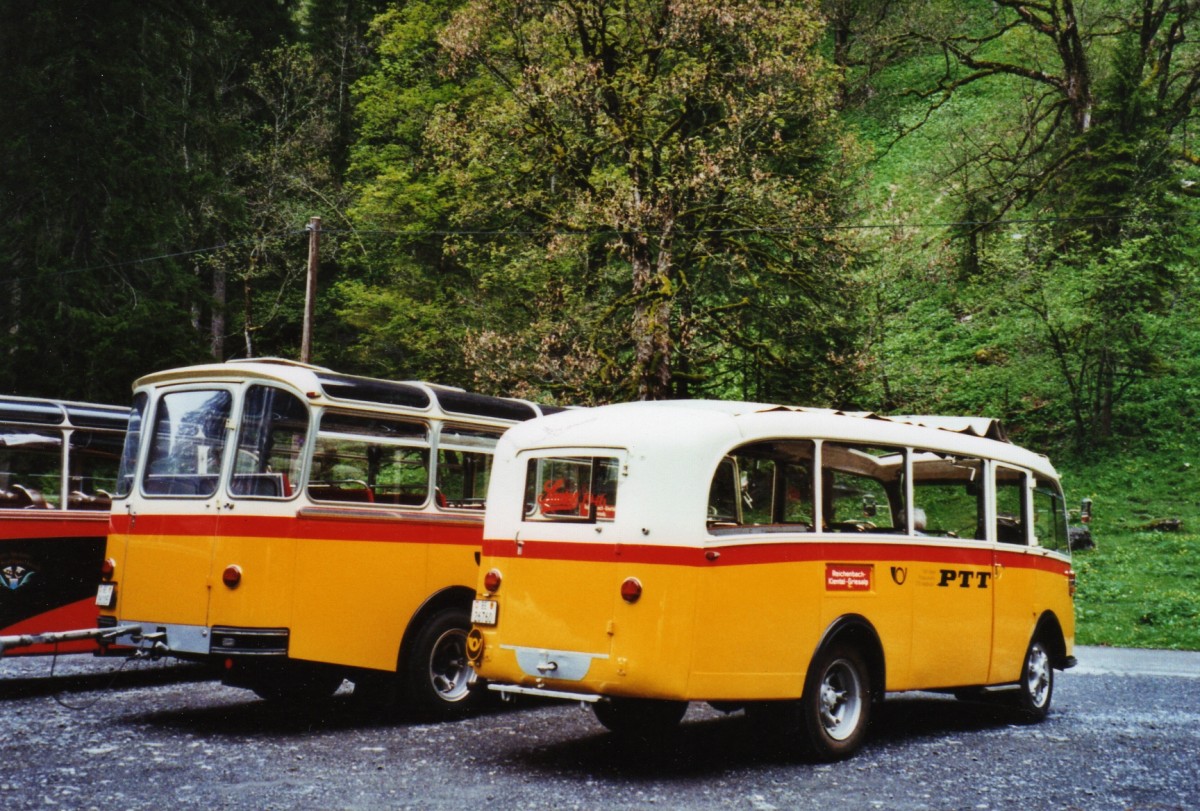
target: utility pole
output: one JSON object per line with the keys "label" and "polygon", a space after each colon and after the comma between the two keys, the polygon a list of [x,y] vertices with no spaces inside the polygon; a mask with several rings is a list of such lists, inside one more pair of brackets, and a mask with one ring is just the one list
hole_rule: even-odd
{"label": "utility pole", "polygon": [[312,325],[315,305],[317,272],[319,264],[319,249],[321,225],[321,218],[315,216],[310,218],[307,228],[309,235],[309,244],[306,293],[300,359],[302,363],[311,363]]}

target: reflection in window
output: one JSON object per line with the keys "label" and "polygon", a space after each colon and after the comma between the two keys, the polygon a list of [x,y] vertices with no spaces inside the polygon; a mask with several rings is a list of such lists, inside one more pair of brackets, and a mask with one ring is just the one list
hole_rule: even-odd
{"label": "reflection in window", "polygon": [[525,520],[568,521],[608,521],[616,517],[618,460],[607,457],[559,457],[532,459],[528,462],[525,492]]}
{"label": "reflection in window", "polygon": [[437,493],[439,506],[455,509],[483,510],[485,504],[486,493],[490,475],[494,448],[498,440],[499,434],[456,426],[447,425],[442,428],[439,438],[437,476]]}
{"label": "reflection in window", "polygon": [[299,481],[308,429],[309,412],[305,404],[295,395],[278,388],[256,385],[247,392],[243,408],[233,475],[229,489],[233,495],[272,498],[287,498],[293,495],[295,483]]}
{"label": "reflection in window", "polygon": [[140,392],[135,395],[129,419],[119,466],[118,473],[116,496],[122,498],[131,494],[141,440],[143,420],[148,401],[147,393]]}
{"label": "reflection in window", "polygon": [[429,494],[429,454],[427,425],[417,422],[326,413],[322,418],[315,446],[307,494],[315,500],[410,506],[421,506],[427,502]]}
{"label": "reflection in window", "polygon": [[206,497],[216,492],[225,444],[226,428],[233,396],[227,390],[175,391],[160,398],[154,419],[144,487],[146,494]]}
{"label": "reflection in window", "polygon": [[984,539],[984,507],[983,464],[980,459],[964,457],[932,451],[917,450],[913,452],[912,464],[914,517],[914,530],[919,534],[970,539]]}
{"label": "reflection in window", "polygon": [[996,540],[1003,543],[1018,544],[1028,544],[1027,521],[1024,495],[1026,488],[1026,474],[1008,467],[997,465],[995,469],[996,503]]}
{"label": "reflection in window", "polygon": [[1067,521],[1064,500],[1058,484],[1052,480],[1036,478],[1034,484],[1034,531],[1038,545],[1044,548],[1057,551],[1068,551],[1069,547]]}
{"label": "reflection in window", "polygon": [[741,527],[777,527],[791,531],[812,531],[814,527],[812,492],[812,470],[815,443],[809,440],[773,440],[753,443],[738,448],[722,460],[714,474],[710,487],[707,520],[710,529]]}
{"label": "reflection in window", "polygon": [[821,455],[823,503],[823,521],[828,532],[903,532],[905,515],[904,449],[847,443],[827,442],[822,445]]}

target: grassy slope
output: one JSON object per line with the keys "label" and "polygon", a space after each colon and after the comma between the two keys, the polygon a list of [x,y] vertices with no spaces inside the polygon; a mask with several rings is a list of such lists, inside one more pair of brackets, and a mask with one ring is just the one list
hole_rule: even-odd
{"label": "grassy slope", "polygon": [[[1076,602],[1078,644],[1200,650],[1200,447],[1190,451],[1115,453],[1102,462],[1080,463],[1059,459],[1069,499],[1094,498],[1093,534],[1097,548],[1074,553],[1074,567],[1079,575]],[[1168,532],[1145,529],[1153,520],[1166,518],[1182,521],[1181,531]]]}

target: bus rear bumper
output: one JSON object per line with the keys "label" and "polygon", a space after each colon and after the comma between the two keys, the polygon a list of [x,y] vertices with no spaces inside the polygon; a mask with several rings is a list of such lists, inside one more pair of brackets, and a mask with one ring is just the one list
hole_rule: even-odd
{"label": "bus rear bumper", "polygon": [[587,703],[591,704],[600,701],[604,698],[598,694],[584,693],[577,693],[534,687],[528,687],[506,684],[488,683],[488,689],[499,693],[505,698],[510,699],[516,695],[525,695]]}

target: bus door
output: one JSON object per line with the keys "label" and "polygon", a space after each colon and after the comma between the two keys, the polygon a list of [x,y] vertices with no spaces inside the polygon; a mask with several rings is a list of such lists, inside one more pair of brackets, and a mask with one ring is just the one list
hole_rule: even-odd
{"label": "bus door", "polygon": [[[296,394],[280,387],[256,383],[247,387],[237,411],[231,469],[217,513],[209,577],[211,598],[207,618],[208,625],[241,628],[287,628],[292,622],[296,513],[309,431],[310,409]],[[235,645],[223,637],[214,640],[215,644]]]}
{"label": "bus door", "polygon": [[917,589],[913,605],[913,642],[909,683],[952,688],[986,683],[991,659],[995,581],[993,546],[987,539],[987,492],[984,460],[917,449],[912,456],[914,533],[918,538],[911,570],[907,575]]}
{"label": "bus door", "polygon": [[1035,570],[1030,565],[1035,551],[1031,549],[1032,525],[1032,478],[1028,472],[994,463],[995,515],[993,521],[995,548],[993,601],[994,605],[994,637],[992,666],[989,681],[993,683],[1016,680],[1033,630],[1031,607],[1035,605]]}
{"label": "bus door", "polygon": [[[169,389],[160,395],[147,421],[145,460],[138,495],[125,500],[126,516],[114,515],[114,526],[127,528],[125,570],[118,574],[118,614],[123,621],[206,627],[214,540],[218,530],[218,518],[223,506],[219,485],[233,401],[232,392],[225,387]],[[207,642],[197,630],[197,639],[171,640],[171,647],[207,653]]]}

